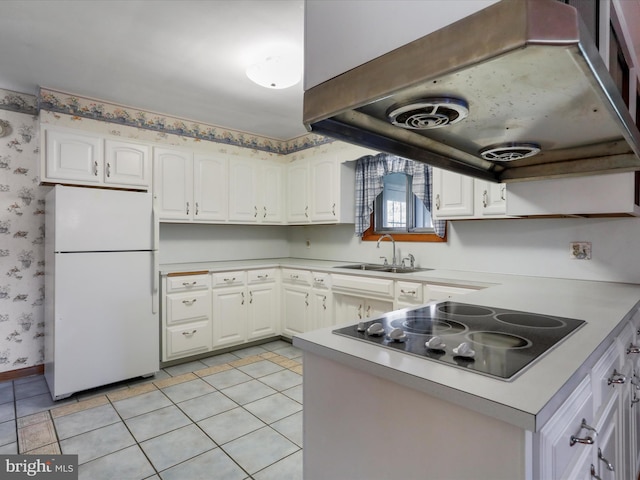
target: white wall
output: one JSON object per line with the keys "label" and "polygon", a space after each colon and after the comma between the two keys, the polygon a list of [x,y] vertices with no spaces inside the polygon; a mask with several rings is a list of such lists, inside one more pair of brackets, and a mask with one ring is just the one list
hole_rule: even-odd
{"label": "white wall", "polygon": [[[414,254],[419,266],[434,268],[593,280],[640,283],[640,219],[632,218],[610,219],[519,219],[464,221],[448,222],[448,243],[398,243],[399,255]],[[391,246],[386,239],[377,250],[375,242],[362,242],[355,237],[352,224],[336,226],[292,227],[290,231],[290,255],[294,257],[340,260],[358,262],[380,262],[379,256],[384,255],[391,260]],[[569,245],[571,241],[592,241],[592,260],[576,260],[569,257]],[[311,247],[305,246],[308,239]]]}
{"label": "white wall", "polygon": [[287,226],[222,225],[177,224],[160,224],[160,263],[181,263],[285,257],[289,256],[288,233]]}

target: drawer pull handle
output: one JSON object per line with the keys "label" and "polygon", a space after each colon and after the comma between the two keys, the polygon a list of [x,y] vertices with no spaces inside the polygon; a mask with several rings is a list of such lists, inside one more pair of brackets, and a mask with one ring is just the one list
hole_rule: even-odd
{"label": "drawer pull handle", "polygon": [[324,279],[322,278],[314,278],[314,281],[317,283],[322,284],[324,283]]}
{"label": "drawer pull handle", "polygon": [[107,167],[106,172],[107,177],[110,178],[111,176],[111,165],[108,161],[107,163]]}
{"label": "drawer pull handle", "polygon": [[245,296],[244,292],[241,292],[241,305],[244,305],[245,303]]}
{"label": "drawer pull handle", "polygon": [[591,477],[595,479],[596,480],[602,480],[601,477],[596,474],[595,467],[592,463],[590,471]]}
{"label": "drawer pull handle", "polygon": [[250,298],[249,303],[252,304],[253,302],[253,292],[251,291],[249,291],[249,294]]}
{"label": "drawer pull handle", "polygon": [[614,471],[614,466],[604,457],[600,448],[598,448],[598,459],[604,463],[609,471]]}
{"label": "drawer pull handle", "polygon": [[407,295],[416,295],[416,290],[407,290],[401,289],[401,293]]}
{"label": "drawer pull handle", "polygon": [[309,293],[306,293],[305,298],[305,306],[309,307],[309,300],[308,302],[309,297]]}
{"label": "drawer pull handle", "polygon": [[94,161],[94,176],[98,176],[98,162],[96,161]]}
{"label": "drawer pull handle", "polygon": [[327,298],[327,296],[323,296],[323,303],[322,305],[324,310],[328,309],[327,308],[326,302]]}
{"label": "drawer pull handle", "polygon": [[358,307],[358,318],[360,319],[364,318],[362,316],[362,305],[361,303]]}
{"label": "drawer pull handle", "polygon": [[626,353],[629,354],[636,354],[640,353],[640,347],[637,346],[632,343],[631,342],[629,346],[627,349]]}
{"label": "drawer pull handle", "polygon": [[634,392],[634,395],[632,400],[631,401],[631,407],[633,407],[636,403],[640,402],[640,397],[639,399],[636,392]]}
{"label": "drawer pull handle", "polygon": [[620,373],[615,369],[612,375],[607,381],[607,385],[623,384],[626,383],[626,376]]}
{"label": "drawer pull handle", "polygon": [[190,336],[194,335],[197,331],[197,329],[195,329],[189,332],[187,330],[186,332],[182,332],[182,335],[186,336]]}
{"label": "drawer pull handle", "polygon": [[182,282],[182,285],[186,287],[194,286],[198,283],[195,281],[191,282]]}
{"label": "drawer pull handle", "polygon": [[258,209],[257,206],[254,206],[254,218],[257,218],[258,213]]}
{"label": "drawer pull handle", "polygon": [[186,299],[182,301],[182,303],[190,306],[194,304],[195,303],[197,299],[193,299],[189,300]]}
{"label": "drawer pull handle", "polygon": [[[582,438],[577,437],[573,434],[570,438],[570,446],[574,446],[577,443],[591,445],[594,443],[593,437],[589,436]],[[596,429],[590,426],[586,423],[586,419],[583,418],[581,423],[580,430],[588,430],[594,432],[594,434],[598,434],[597,433]]]}
{"label": "drawer pull handle", "polygon": [[290,277],[291,279],[296,280],[300,277],[297,275],[291,274]]}
{"label": "drawer pull handle", "polygon": [[483,207],[486,208],[487,208],[488,204],[488,191],[486,190],[485,189],[482,196],[483,202]]}
{"label": "drawer pull handle", "polygon": [[437,194],[435,200],[436,208],[438,211],[441,207],[441,203],[440,194]]}
{"label": "drawer pull handle", "polygon": [[260,279],[266,279],[268,278],[268,274],[264,274],[266,275],[258,275],[257,278]]}
{"label": "drawer pull handle", "polygon": [[226,282],[232,282],[236,280],[236,277],[231,277],[233,278],[224,278],[223,281]]}
{"label": "drawer pull handle", "polygon": [[195,215],[199,215],[199,202],[195,202]]}
{"label": "drawer pull handle", "polygon": [[304,214],[307,219],[309,216],[308,211],[309,207],[307,205],[305,208],[305,212]]}

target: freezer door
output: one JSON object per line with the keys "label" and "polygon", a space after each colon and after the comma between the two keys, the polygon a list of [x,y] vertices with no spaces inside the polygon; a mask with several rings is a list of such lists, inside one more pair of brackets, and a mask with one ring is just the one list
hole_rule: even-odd
{"label": "freezer door", "polygon": [[52,395],[56,398],[91,388],[156,372],[159,368],[159,322],[157,314],[152,313],[151,296],[152,254],[148,252],[120,252],[116,253],[76,253],[55,255],[55,280],[54,325],[49,330],[54,339],[46,344],[54,351],[44,352],[50,363],[46,365],[46,375]]}
{"label": "freezer door", "polygon": [[47,209],[54,208],[53,217],[47,215],[47,221],[55,221],[54,248],[56,252],[151,250],[153,245],[152,199],[150,193],[62,186],[56,186],[47,197]]}

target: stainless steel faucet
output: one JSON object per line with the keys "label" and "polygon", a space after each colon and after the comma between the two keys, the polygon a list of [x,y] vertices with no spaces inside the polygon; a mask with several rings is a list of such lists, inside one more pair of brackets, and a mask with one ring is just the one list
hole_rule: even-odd
{"label": "stainless steel faucet", "polygon": [[415,258],[412,254],[408,254],[408,257],[403,258],[402,261],[402,265],[404,268],[404,262],[405,260],[409,260],[410,264],[410,268],[415,268]]}
{"label": "stainless steel faucet", "polygon": [[384,238],[388,238],[392,241],[393,251],[392,262],[391,266],[397,266],[396,259],[396,247],[394,238],[389,234],[385,234],[381,236],[377,242],[377,248],[380,248],[380,243]]}

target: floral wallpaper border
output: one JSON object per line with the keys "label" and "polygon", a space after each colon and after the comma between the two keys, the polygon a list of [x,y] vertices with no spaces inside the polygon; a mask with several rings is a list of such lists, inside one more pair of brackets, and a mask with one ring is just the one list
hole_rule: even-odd
{"label": "floral wallpaper border", "polygon": [[38,111],[37,102],[37,97],[33,95],[25,94],[9,90],[0,89],[0,110],[5,110],[37,116]]}
{"label": "floral wallpaper border", "polygon": [[286,141],[277,140],[211,125],[204,124],[127,107],[57,91],[42,88],[38,100],[38,109],[133,127],[202,140],[216,142],[278,154],[284,155],[333,142],[333,139],[313,134],[306,135]]}

